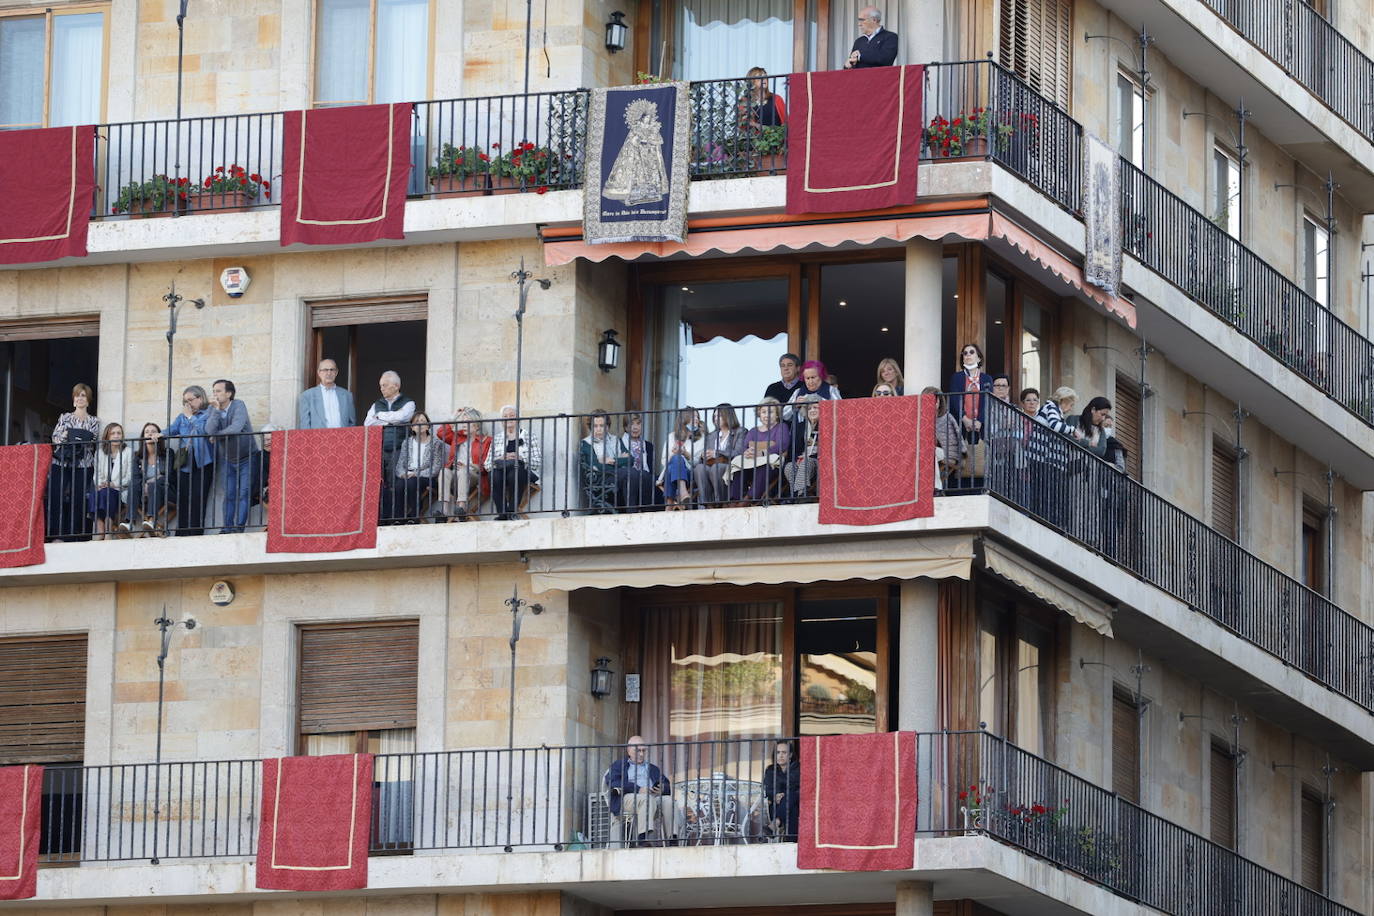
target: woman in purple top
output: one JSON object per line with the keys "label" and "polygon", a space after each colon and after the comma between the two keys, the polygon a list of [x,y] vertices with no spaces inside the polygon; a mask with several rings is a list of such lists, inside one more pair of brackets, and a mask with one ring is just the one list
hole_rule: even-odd
{"label": "woman in purple top", "polygon": [[[781,422],[781,406],[775,398],[765,397],[759,406],[756,425],[747,432],[743,440],[741,457],[743,468],[732,474],[729,485],[729,499],[735,502],[746,500],[755,502],[763,500],[781,479],[781,468],[787,452],[789,433],[788,427]],[[778,456],[774,460],[764,456]]]}

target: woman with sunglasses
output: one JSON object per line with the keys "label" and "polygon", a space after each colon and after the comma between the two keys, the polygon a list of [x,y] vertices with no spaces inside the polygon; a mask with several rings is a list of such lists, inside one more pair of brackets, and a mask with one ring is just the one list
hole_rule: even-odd
{"label": "woman with sunglasses", "polygon": [[[962,368],[954,373],[948,386],[948,391],[951,395],[950,412],[960,424],[964,438],[970,442],[978,442],[981,438],[986,403],[984,393],[992,390],[992,379],[984,370],[984,355],[977,343],[968,343],[962,348],[959,357]],[[966,392],[959,397],[957,392]]]}

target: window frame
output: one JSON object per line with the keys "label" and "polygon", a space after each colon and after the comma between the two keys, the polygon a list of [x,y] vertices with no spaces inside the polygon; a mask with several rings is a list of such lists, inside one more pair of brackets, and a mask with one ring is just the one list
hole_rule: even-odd
{"label": "window frame", "polygon": [[104,123],[107,117],[109,85],[110,35],[110,2],[96,3],[85,2],[70,5],[57,5],[45,7],[24,7],[12,9],[0,9],[0,19],[44,18],[44,30],[43,110],[41,124],[30,124],[0,125],[0,130],[25,129],[38,129],[50,127],[53,78],[53,17],[99,13],[102,17],[102,59],[98,92],[99,106],[96,123]]}
{"label": "window frame", "polygon": [[[379,0],[369,0],[368,49],[366,99],[359,101],[322,101],[317,98],[318,85],[317,70],[319,51],[320,0],[312,0],[310,19],[309,108],[314,109],[374,104],[377,55],[377,19]],[[401,101],[425,101],[433,98],[436,25],[437,19],[437,0],[426,0],[428,25],[425,45],[426,49],[425,86],[424,99],[409,99]]]}
{"label": "window frame", "polygon": [[[1299,238],[1299,264],[1303,290],[1329,312],[1331,308],[1331,277],[1332,263],[1331,234],[1323,219],[1303,208],[1301,212]],[[1318,271],[1318,250],[1322,253],[1321,261],[1325,271]],[[1315,243],[1319,240],[1325,243],[1319,246]]]}
{"label": "window frame", "polygon": [[[1211,220],[1237,241],[1243,241],[1244,225],[1244,171],[1238,155],[1218,139],[1214,139],[1212,153],[1212,203],[1215,210]],[[1225,188],[1221,187],[1223,166],[1225,170]],[[1235,203],[1234,213],[1231,209],[1233,199]]]}
{"label": "window frame", "polygon": [[[1116,88],[1115,147],[1118,153],[1142,171],[1148,171],[1145,162],[1147,147],[1146,139],[1148,131],[1148,94],[1141,80],[1133,72],[1122,66],[1118,66]],[[1131,148],[1129,152],[1123,151],[1125,116],[1122,103],[1124,95],[1123,82],[1131,86],[1131,109],[1130,116]]]}
{"label": "window frame", "polygon": [[[1002,736],[1029,752],[1053,762],[1055,750],[1056,692],[1059,635],[1055,615],[1012,597],[1011,593],[984,579],[980,579],[973,636],[977,675],[973,700],[978,710],[980,722],[991,733]],[[1040,748],[1030,747],[1021,731],[1022,713],[1020,651],[1022,643],[1037,645],[1040,655],[1037,680],[1038,702],[1042,739]],[[988,675],[983,669],[985,634],[994,638],[993,655],[997,670]],[[995,721],[985,720],[982,699],[989,686],[996,711]],[[1040,636],[1038,644],[1027,636]]]}

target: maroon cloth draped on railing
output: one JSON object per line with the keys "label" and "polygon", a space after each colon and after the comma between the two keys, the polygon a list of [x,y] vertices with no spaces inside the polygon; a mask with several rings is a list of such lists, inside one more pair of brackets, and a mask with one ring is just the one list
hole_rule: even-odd
{"label": "maroon cloth draped on railing", "polygon": [[914,732],[885,733],[801,738],[801,784],[798,868],[861,871],[911,869],[914,864],[914,845],[917,809],[916,736]]}
{"label": "maroon cloth draped on railing", "polygon": [[935,462],[933,458],[935,395],[822,401],[818,472],[821,524],[873,525],[934,515]]}
{"label": "maroon cloth draped on railing", "polygon": [[382,456],[382,426],[303,430],[281,430],[272,433],[267,522],[267,552],[282,553],[333,552],[376,547]]}
{"label": "maroon cloth draped on railing", "polygon": [[44,539],[45,535],[44,499],[53,449],[48,444],[0,446],[0,479],[6,482],[0,489],[0,568],[39,565],[45,561]]}
{"label": "maroon cloth draped on railing", "polygon": [[367,887],[369,831],[372,809],[374,757],[370,754],[264,759],[262,767],[262,809],[256,865],[256,887],[264,889],[317,891],[361,889]]}
{"label": "maroon cloth draped on railing", "polygon": [[919,65],[794,74],[788,78],[789,104],[793,110],[787,125],[788,166],[786,212],[791,213],[825,213],[870,210],[915,203],[922,131],[922,101],[924,68]]}
{"label": "maroon cloth draped on railing", "polygon": [[0,265],[50,261],[65,257],[84,257],[87,253],[87,233],[95,186],[94,169],[94,127],[85,126],[28,130],[0,131]]}
{"label": "maroon cloth draped on railing", "polygon": [[385,238],[404,239],[403,226],[407,186],[411,168],[410,135],[413,107],[410,103],[388,104],[286,112],[284,116],[282,197],[280,243],[284,246],[298,242],[310,244],[361,244]]}
{"label": "maroon cloth draped on railing", "polygon": [[43,766],[0,767],[0,900],[30,899],[36,895],[37,858],[41,832],[41,791],[43,779]]}

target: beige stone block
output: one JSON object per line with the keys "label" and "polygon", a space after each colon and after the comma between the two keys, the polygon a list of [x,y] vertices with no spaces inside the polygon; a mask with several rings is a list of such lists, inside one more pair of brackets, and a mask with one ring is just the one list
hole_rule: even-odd
{"label": "beige stone block", "polygon": [[[118,683],[114,684],[114,702],[119,703],[149,703],[156,702],[158,697],[158,683],[154,681]],[[166,702],[176,702],[186,699],[183,684],[173,681],[164,686],[164,698]]]}

